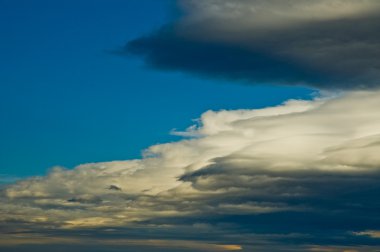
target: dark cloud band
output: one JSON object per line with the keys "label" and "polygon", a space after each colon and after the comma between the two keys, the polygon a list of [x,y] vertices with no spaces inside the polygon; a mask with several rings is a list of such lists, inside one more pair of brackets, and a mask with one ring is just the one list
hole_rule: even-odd
{"label": "dark cloud band", "polygon": [[[192,73],[202,76],[249,82],[255,84],[270,83],[268,84],[306,85],[323,89],[363,89],[376,88],[380,86],[380,12],[377,1],[365,1],[362,5],[368,5],[369,11],[338,16],[339,9],[335,18],[318,18],[323,13],[313,13],[317,18],[301,18],[296,21],[283,17],[279,18],[269,10],[278,10],[282,5],[281,1],[268,1],[269,5],[260,11],[275,21],[262,20],[260,12],[246,13],[237,8],[234,18],[227,19],[221,18],[229,9],[220,8],[220,13],[192,20],[198,14],[190,12],[185,18],[174,23],[149,36],[137,39],[128,43],[124,52],[142,56],[150,66],[163,70],[174,70]],[[247,8],[260,6],[262,1],[235,1],[235,5]],[[307,6],[306,1],[302,2],[295,0],[294,5],[289,11],[291,16],[293,7],[296,11],[297,4]],[[351,7],[353,1],[347,0],[337,1],[344,6]],[[215,1],[209,0],[210,5],[219,7]],[[290,22],[285,26],[280,22]],[[229,1],[220,1],[224,4]],[[325,1],[320,1],[322,6]]]}

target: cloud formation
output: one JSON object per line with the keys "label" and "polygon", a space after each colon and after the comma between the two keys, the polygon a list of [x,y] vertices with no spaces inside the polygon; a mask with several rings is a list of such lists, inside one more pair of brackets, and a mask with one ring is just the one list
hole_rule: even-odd
{"label": "cloud formation", "polygon": [[142,56],[147,64],[157,69],[183,71],[203,76],[243,81],[255,84],[307,85],[321,89],[361,89],[378,88],[380,84],[380,34],[380,3],[376,0],[321,0],[315,1],[293,0],[239,0],[235,1],[225,0],[207,0],[203,1],[183,0],[178,2],[183,13],[182,17],[152,34],[129,42],[121,54],[133,54]]}
{"label": "cloud formation", "polygon": [[31,178],[9,185],[1,191],[0,202],[1,232],[7,237],[4,241],[0,240],[0,246],[10,246],[9,242],[28,241],[31,235],[38,236],[33,240],[44,239],[48,232],[49,237],[69,237],[85,233],[91,237],[141,239],[200,240],[210,245],[198,245],[205,249],[194,248],[189,251],[214,251],[240,249],[247,252],[256,249],[261,251],[338,251],[345,246],[360,251],[373,251],[380,248],[379,231],[380,153],[380,92],[367,92],[361,91],[330,98],[317,98],[311,101],[291,100],[279,106],[253,110],[207,111],[199,118],[199,123],[178,134],[187,136],[181,141],[153,146],[146,150],[142,159],[88,164],[81,165],[72,170],[55,167],[47,176]]}

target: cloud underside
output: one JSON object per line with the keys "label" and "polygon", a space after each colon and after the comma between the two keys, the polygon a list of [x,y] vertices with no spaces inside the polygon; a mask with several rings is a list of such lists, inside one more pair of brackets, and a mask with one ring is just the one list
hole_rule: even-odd
{"label": "cloud underside", "polygon": [[380,5],[376,0],[353,1],[349,0],[334,0],[306,1],[296,0],[276,1],[247,0],[231,1],[226,0],[216,1],[212,0],[198,1],[185,0],[180,2],[185,13],[183,17],[152,34],[129,42],[121,54],[133,54],[141,56],[149,66],[163,70],[171,70],[187,72],[202,76],[232,80],[255,84],[270,83],[268,84],[305,85],[323,89],[361,89],[376,88],[380,86]]}
{"label": "cloud underside", "polygon": [[[4,235],[0,246],[24,245],[28,241],[58,237],[71,237],[79,234],[88,237],[166,240],[197,241],[206,247],[183,248],[194,251],[221,251],[235,248],[247,251],[255,248],[261,251],[310,251],[340,251],[347,246],[360,251],[372,251],[380,246],[379,234],[380,220],[380,113],[380,92],[353,92],[334,98],[317,98],[312,101],[291,100],[279,106],[255,110],[207,111],[201,117],[198,124],[185,131],[174,134],[187,136],[181,141],[153,146],[146,150],[143,159],[79,165],[73,171],[55,167],[47,176],[31,178],[9,185],[0,192],[0,213],[1,231]],[[122,244],[126,245],[128,241],[118,240]]]}

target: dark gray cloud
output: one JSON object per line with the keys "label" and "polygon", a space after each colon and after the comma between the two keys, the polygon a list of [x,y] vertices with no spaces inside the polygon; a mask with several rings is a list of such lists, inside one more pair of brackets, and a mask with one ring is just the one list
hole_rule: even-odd
{"label": "dark gray cloud", "polygon": [[203,76],[222,78],[233,80],[253,81],[257,83],[263,82],[282,83],[288,84],[292,83],[301,84],[307,81],[317,81],[324,78],[316,73],[310,68],[301,65],[296,61],[289,59],[277,57],[270,52],[266,52],[261,49],[254,50],[221,42],[200,41],[184,38],[179,35],[177,35],[174,28],[167,27],[151,36],[142,38],[129,42],[126,48],[126,52],[142,56],[148,65],[161,70],[169,70],[188,71]]}
{"label": "dark gray cloud", "polygon": [[[315,169],[307,169],[303,171],[270,171],[251,166],[249,160],[245,160],[247,165],[240,166],[235,163],[242,163],[242,159],[238,162],[233,156],[222,160],[216,160],[216,164],[184,176],[182,180],[191,182],[193,187],[203,192],[223,192],[220,198],[216,196],[210,204],[217,206],[221,210],[222,222],[226,220],[226,214],[230,213],[229,221],[235,222],[249,230],[260,233],[275,230],[280,233],[297,233],[310,234],[313,238],[299,237],[303,240],[321,239],[320,233],[339,233],[341,238],[337,239],[336,244],[344,236],[349,236],[348,240],[341,241],[341,245],[363,239],[353,239],[347,230],[355,231],[376,229],[380,224],[380,201],[378,196],[380,192],[380,170],[373,171],[353,172],[326,171]],[[250,214],[256,210],[261,214]],[[241,213],[236,216],[232,213]],[[268,212],[264,211],[268,207]],[[333,240],[330,236],[329,240]]]}
{"label": "dark gray cloud", "polygon": [[358,3],[350,0],[321,1],[301,1],[297,0],[281,1],[272,0],[265,2],[256,0],[220,1],[207,0],[201,2],[183,1],[187,14],[181,19],[148,36],[131,41],[126,45],[124,53],[142,56],[148,65],[157,69],[183,71],[203,76],[242,81],[255,84],[262,83],[293,85],[306,85],[323,89],[355,89],[376,88],[380,86],[380,10],[378,2],[369,0]]}

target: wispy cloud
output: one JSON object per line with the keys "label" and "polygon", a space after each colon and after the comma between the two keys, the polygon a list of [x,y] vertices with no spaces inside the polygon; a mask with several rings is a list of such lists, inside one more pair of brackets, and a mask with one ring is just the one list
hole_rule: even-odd
{"label": "wispy cloud", "polygon": [[0,174],[0,187],[5,186],[7,184],[17,182],[15,181],[20,180],[23,178],[19,177],[18,177],[10,175],[4,174]]}
{"label": "wispy cloud", "polygon": [[95,238],[91,237],[72,237],[68,236],[64,237],[40,234],[23,234],[21,235],[5,235],[0,238],[0,247],[5,246],[10,247],[24,245],[45,245],[45,246],[70,244],[73,245],[83,245],[90,244],[106,248],[110,248],[132,246],[138,249],[150,248],[163,249],[188,249],[207,252],[238,251],[243,249],[240,245],[227,245],[229,244],[221,245],[208,243],[204,242],[184,240],[171,240],[139,239],[125,239],[121,238],[115,239],[103,238],[99,237]]}
{"label": "wispy cloud", "polygon": [[356,232],[353,234],[357,235],[361,235],[368,236],[373,238],[377,238],[380,239],[380,230],[365,230],[367,231]]}

